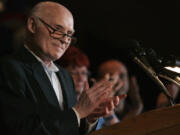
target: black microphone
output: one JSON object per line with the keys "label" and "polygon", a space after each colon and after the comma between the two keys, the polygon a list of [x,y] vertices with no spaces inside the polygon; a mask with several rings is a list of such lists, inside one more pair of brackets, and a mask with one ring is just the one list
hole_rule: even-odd
{"label": "black microphone", "polygon": [[139,65],[151,78],[155,83],[159,85],[160,89],[162,90],[169,100],[170,104],[173,105],[174,105],[173,100],[166,88],[159,78],[157,73],[155,72],[158,71],[162,68],[161,63],[162,63],[161,59],[158,58],[155,52],[151,49],[145,49],[140,46],[139,42],[135,41],[132,41],[131,44],[130,44],[127,46],[129,50],[129,55],[133,61]]}
{"label": "black microphone", "polygon": [[128,55],[130,58],[131,59],[135,62],[137,61],[137,59],[147,66],[148,67],[150,67],[150,65],[148,61],[147,61],[145,49],[142,47],[141,47],[140,43],[136,40],[128,40],[125,45],[126,45],[126,50],[127,48]]}
{"label": "black microphone", "polygon": [[147,48],[149,49],[146,49],[146,57],[152,68],[158,73],[164,68],[164,66],[162,62],[162,57],[158,56],[156,52],[151,48]]}

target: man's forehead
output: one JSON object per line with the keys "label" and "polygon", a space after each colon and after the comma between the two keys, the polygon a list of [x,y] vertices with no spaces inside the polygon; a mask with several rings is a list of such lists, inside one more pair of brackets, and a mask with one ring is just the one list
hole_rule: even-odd
{"label": "man's forehead", "polygon": [[60,12],[54,12],[54,15],[52,12],[51,16],[47,17],[49,16],[46,16],[49,21],[50,22],[56,26],[58,28],[65,29],[69,29],[73,31],[74,31],[74,23],[73,18],[71,14],[64,13],[59,11]]}
{"label": "man's forehead", "polygon": [[58,4],[60,3],[50,2],[41,2],[41,3],[35,6],[33,10],[35,15],[36,16],[40,17],[45,20],[52,24],[62,26],[60,27],[66,28],[66,27],[73,30],[73,24],[74,26],[73,22],[74,24],[73,19],[73,17],[70,11],[62,5]]}

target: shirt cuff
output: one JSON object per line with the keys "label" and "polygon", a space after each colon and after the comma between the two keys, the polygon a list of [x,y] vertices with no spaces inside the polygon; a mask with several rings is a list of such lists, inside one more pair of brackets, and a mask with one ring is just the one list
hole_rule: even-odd
{"label": "shirt cuff", "polygon": [[75,113],[77,117],[78,125],[79,128],[80,126],[80,118],[78,113],[74,107],[72,107],[72,108]]}
{"label": "shirt cuff", "polygon": [[93,123],[88,122],[88,120],[86,118],[87,128],[88,133],[92,131],[95,127],[98,122],[98,119]]}

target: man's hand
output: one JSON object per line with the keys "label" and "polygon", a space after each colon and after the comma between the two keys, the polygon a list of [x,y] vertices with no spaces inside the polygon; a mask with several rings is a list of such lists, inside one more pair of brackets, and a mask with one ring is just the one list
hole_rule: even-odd
{"label": "man's hand", "polygon": [[75,108],[78,113],[80,117],[80,118],[84,118],[86,117],[94,111],[99,105],[107,100],[109,94],[112,89],[113,84],[111,83],[113,82],[107,81],[109,80],[105,78],[105,79],[102,80],[96,83],[95,84],[93,87],[89,88],[88,83],[86,83],[85,89],[80,96],[80,97],[76,105],[75,104]]}
{"label": "man's hand", "polygon": [[118,96],[112,97],[108,99],[103,103],[98,106],[90,115],[88,115],[87,119],[89,123],[93,123],[94,122],[100,117],[102,117],[110,114],[114,111],[115,107],[117,107],[119,103],[122,99],[126,98],[126,94],[122,95],[120,95]]}

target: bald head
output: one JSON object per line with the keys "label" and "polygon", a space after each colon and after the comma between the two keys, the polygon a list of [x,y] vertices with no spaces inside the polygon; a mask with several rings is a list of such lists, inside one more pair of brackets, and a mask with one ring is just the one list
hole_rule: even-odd
{"label": "bald head", "polygon": [[71,28],[73,31],[74,32],[73,26],[74,28],[74,22],[73,17],[71,13],[67,8],[60,4],[56,2],[47,1],[45,2],[41,2],[35,5],[29,13],[28,18],[28,19],[31,18],[40,18],[44,20],[50,24],[59,24],[57,23],[61,22],[67,26],[67,27],[71,27]]}
{"label": "bald head", "polygon": [[68,14],[72,16],[71,12],[65,7],[62,5],[58,3],[49,1],[45,1],[47,2],[41,2],[34,6],[30,12],[29,16],[33,16],[44,17],[48,16],[49,17],[57,15],[57,13],[60,14],[58,13]]}
{"label": "bald head", "polygon": [[106,61],[100,65],[98,71],[99,77],[103,77],[106,73],[114,74],[112,73],[119,73],[124,72],[122,73],[127,73],[127,70],[124,64],[117,60],[110,60]]}

